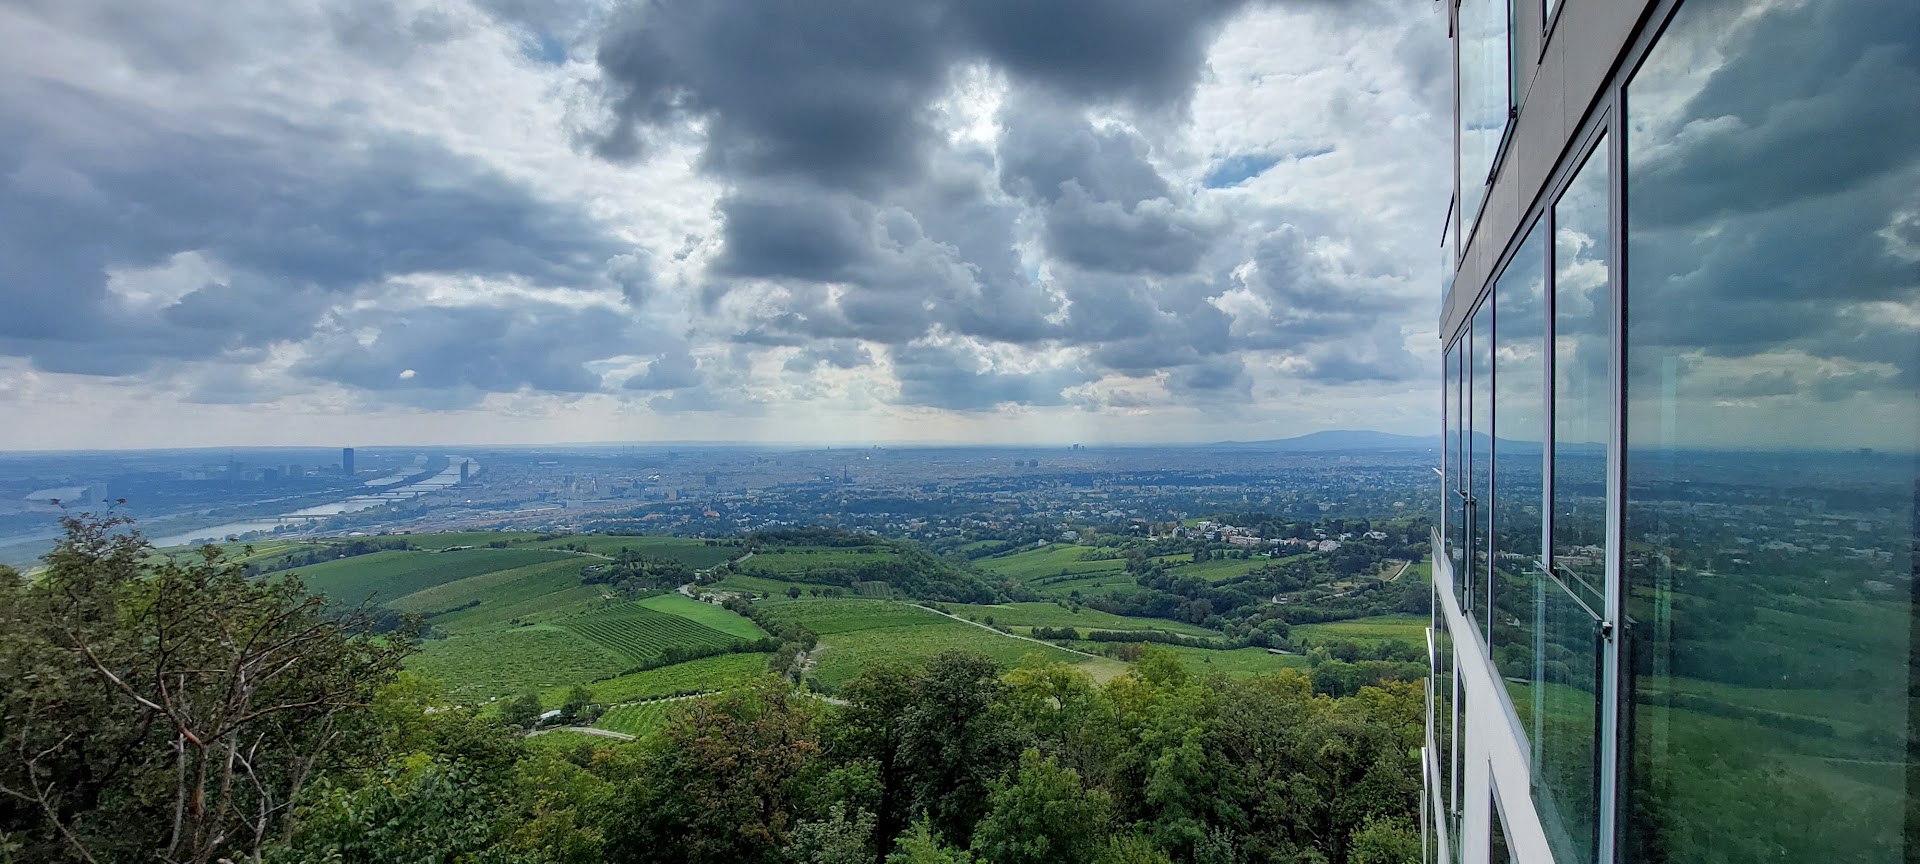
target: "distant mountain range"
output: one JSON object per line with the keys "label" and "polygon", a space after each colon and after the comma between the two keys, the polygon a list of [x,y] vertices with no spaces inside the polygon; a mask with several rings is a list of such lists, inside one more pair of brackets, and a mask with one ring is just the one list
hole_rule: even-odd
{"label": "distant mountain range", "polygon": [[1225,448],[1272,451],[1310,452],[1360,450],[1437,450],[1441,445],[1440,436],[1410,436],[1367,430],[1328,430],[1289,438],[1254,441],[1231,441],[1219,442],[1208,446]]}

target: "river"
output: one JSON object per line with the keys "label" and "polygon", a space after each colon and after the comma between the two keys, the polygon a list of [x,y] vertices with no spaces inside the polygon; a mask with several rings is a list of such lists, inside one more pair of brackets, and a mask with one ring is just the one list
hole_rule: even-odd
{"label": "river", "polygon": [[[395,488],[381,488],[396,482],[391,478],[380,478],[363,485],[379,489],[334,502],[304,508],[284,514],[277,518],[258,518],[227,523],[152,539],[154,547],[180,546],[198,542],[217,542],[230,536],[270,530],[283,525],[306,527],[319,520],[344,513],[361,511],[453,487],[460,483],[460,465],[468,460],[464,457],[452,456],[446,469],[427,479]],[[470,476],[479,473],[480,463],[473,461]]]}

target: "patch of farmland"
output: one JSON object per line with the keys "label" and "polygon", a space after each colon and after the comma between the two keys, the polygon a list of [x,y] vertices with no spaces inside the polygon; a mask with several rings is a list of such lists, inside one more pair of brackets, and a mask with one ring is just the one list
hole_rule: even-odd
{"label": "patch of farmland", "polygon": [[474,600],[480,600],[480,605],[495,608],[580,585],[581,561],[543,556],[548,559],[535,564],[489,572],[433,586],[388,601],[382,605],[404,612],[429,613],[455,609]]}
{"label": "patch of farmland", "polygon": [[396,599],[438,585],[487,573],[555,561],[553,552],[533,549],[474,549],[453,552],[389,551],[331,561],[295,570],[310,591],[324,594],[342,604],[356,604],[371,597],[376,602]]}
{"label": "patch of farmland", "polygon": [[1305,670],[1307,666],[1306,657],[1299,655],[1275,655],[1262,648],[1252,647],[1230,650],[1213,650],[1153,644],[1152,650],[1172,653],[1182,665],[1195,673],[1221,672],[1231,676],[1246,676],[1263,674],[1289,668]]}
{"label": "patch of farmland", "polygon": [[691,620],[732,636],[747,639],[756,639],[767,635],[750,620],[720,606],[692,599],[675,592],[646,598],[638,602],[644,607]]}
{"label": "patch of farmland", "polygon": [[686,709],[694,700],[676,700],[612,706],[593,725],[593,727],[640,737],[644,737],[666,727],[677,713]]}
{"label": "patch of farmland", "polygon": [[467,531],[409,535],[405,537],[421,550],[440,550],[460,546],[486,547],[489,543],[502,542],[513,545],[531,542],[540,535],[534,532],[502,531]]}
{"label": "patch of farmland", "polygon": [[788,575],[803,575],[810,571],[851,569],[866,565],[896,561],[900,556],[896,550],[883,546],[860,547],[783,547],[773,551],[759,552],[739,566],[742,571],[748,573],[766,573]]}
{"label": "patch of farmland", "polygon": [[445,639],[427,640],[420,652],[407,660],[408,668],[444,683],[453,695],[466,701],[538,691],[615,675],[632,663],[569,631],[549,626],[526,627],[455,634]]}
{"label": "patch of farmland", "polygon": [[829,687],[839,687],[872,663],[897,661],[923,661],[944,651],[963,650],[987,655],[1004,668],[1011,668],[1032,654],[1047,660],[1101,667],[1118,665],[1104,658],[1091,658],[1021,639],[1011,638],[977,626],[923,611],[925,619],[910,626],[891,626],[839,632],[822,637],[813,676]]}
{"label": "patch of farmland", "polygon": [[[769,653],[744,653],[720,655],[623,675],[599,681],[582,683],[592,694],[594,703],[610,704],[671,695],[692,690],[716,691],[725,690],[750,682],[769,673]],[[571,684],[550,689],[540,694],[543,708],[552,709],[562,706],[571,688]]]}
{"label": "patch of farmland", "polygon": [[1036,582],[1029,586],[1040,594],[1051,597],[1068,598],[1077,590],[1081,596],[1115,595],[1128,594],[1141,589],[1134,577],[1123,572],[1113,572],[1049,582]]}
{"label": "patch of farmland", "polygon": [[744,550],[737,546],[725,545],[709,545],[707,541],[700,539],[654,536],[596,535],[572,535],[553,540],[536,543],[537,547],[552,548],[571,546],[584,546],[590,553],[612,557],[617,556],[622,549],[630,549],[641,554],[678,562],[694,569],[708,569],[743,554]]}
{"label": "patch of farmland", "polygon": [[1194,562],[1186,555],[1169,555],[1153,559],[1165,565],[1171,575],[1196,577],[1209,582],[1219,582],[1245,575],[1273,563],[1272,559],[1260,557],[1244,559],[1212,559],[1201,562]]}
{"label": "patch of farmland", "polygon": [[1084,607],[1077,611],[1053,603],[1027,602],[995,605],[946,604],[951,613],[976,620],[991,617],[996,624],[1014,627],[1074,627],[1080,630],[1114,630],[1118,631],[1149,630],[1206,638],[1218,638],[1223,634],[1197,625],[1170,620],[1122,616]]}
{"label": "patch of farmland", "polygon": [[1431,622],[1428,617],[1411,615],[1384,615],[1340,621],[1294,625],[1290,631],[1291,638],[1297,641],[1305,640],[1317,644],[1345,640],[1361,644],[1372,644],[1391,641],[1403,642],[1424,650],[1427,629]]}
{"label": "patch of farmland", "polygon": [[929,610],[911,604],[893,601],[848,598],[844,599],[805,599],[768,604],[765,608],[767,616],[775,620],[799,623],[821,636],[860,631],[915,627],[932,622],[954,623]]}
{"label": "patch of farmland", "polygon": [[584,614],[568,617],[559,622],[566,629],[625,659],[632,665],[656,660],[672,647],[699,648],[723,646],[739,640],[734,636],[680,616],[654,610],[634,601]]}
{"label": "patch of farmland", "polygon": [[1086,557],[1110,555],[1108,551],[1072,544],[1052,544],[1046,547],[1005,555],[976,559],[973,564],[982,569],[1023,583],[1041,578],[1064,574],[1077,575],[1125,571],[1125,561],[1116,557]]}
{"label": "patch of farmland", "polygon": [[815,589],[837,588],[852,594],[853,589],[844,585],[821,582],[811,582],[798,579],[778,579],[745,573],[730,573],[713,586],[719,590],[743,593],[763,594],[772,597],[783,597],[790,587],[799,586],[805,594]]}

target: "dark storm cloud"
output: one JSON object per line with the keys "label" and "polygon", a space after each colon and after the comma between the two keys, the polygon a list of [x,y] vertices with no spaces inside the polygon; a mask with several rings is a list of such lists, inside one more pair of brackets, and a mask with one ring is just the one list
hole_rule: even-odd
{"label": "dark storm cloud", "polygon": [[[625,248],[580,208],[544,200],[525,186],[424,140],[390,138],[357,145],[319,129],[268,127],[246,136],[187,129],[157,114],[43,81],[0,86],[0,115],[17,121],[0,132],[0,240],[0,294],[10,313],[0,317],[0,352],[28,355],[44,368],[119,374],[141,370],[152,358],[205,356],[213,346],[251,346],[303,337],[327,303],[323,300],[396,275],[437,273],[514,277],[545,285],[590,286],[610,277],[601,271]],[[202,285],[156,316],[124,310],[107,289],[107,271],[155,267],[184,252],[197,252],[240,274],[226,283]],[[69,146],[75,128],[115,145]],[[627,286],[641,273],[629,263],[622,271]],[[116,358],[86,363],[75,357],[110,355]]]}
{"label": "dark storm cloud", "polygon": [[[294,368],[294,373],[374,393],[387,402],[417,403],[424,400],[435,407],[475,403],[487,393],[511,393],[525,388],[556,393],[585,393],[601,390],[601,379],[586,364],[605,357],[628,338],[622,319],[603,308],[576,308],[541,302],[523,302],[512,305],[421,309],[373,313],[340,323],[336,330],[313,340],[309,358]],[[363,344],[356,334],[367,328],[378,332],[369,344]]]}
{"label": "dark storm cloud", "polygon": [[1063,368],[1034,372],[1000,372],[988,368],[969,352],[940,345],[909,345],[892,348],[891,357],[903,403],[959,411],[985,411],[1005,404],[1044,406],[1065,404],[1064,389],[1092,381],[1094,376],[1078,369]]}
{"label": "dark storm cloud", "polygon": [[807,347],[786,362],[784,368],[790,372],[805,373],[810,372],[824,365],[843,370],[847,370],[870,365],[873,361],[871,351],[859,342],[850,340],[830,340]]}
{"label": "dark storm cloud", "polygon": [[1146,159],[1147,145],[1137,134],[1124,130],[1096,130],[1081,112],[1050,99],[1029,98],[1012,100],[1001,112],[1002,135],[999,144],[1001,186],[1009,193],[1029,200],[1043,212],[1048,252],[1080,267],[1104,272],[1176,274],[1192,271],[1210,242],[1213,231],[1183,207],[1170,185]]}
{"label": "dark storm cloud", "polygon": [[1247,5],[1246,0],[956,0],[951,10],[961,32],[979,52],[1020,80],[1082,101],[1124,101],[1147,107],[1183,102],[1197,82],[1204,65],[1206,49],[1218,26],[1232,13]]}
{"label": "dark storm cloud", "polygon": [[624,389],[649,391],[674,390],[696,386],[701,382],[696,361],[685,349],[681,348],[667,353],[652,361],[643,372],[628,379],[624,385]]}

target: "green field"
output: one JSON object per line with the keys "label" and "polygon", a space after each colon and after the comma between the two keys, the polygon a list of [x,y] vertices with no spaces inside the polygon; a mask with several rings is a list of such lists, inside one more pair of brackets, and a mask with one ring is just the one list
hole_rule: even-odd
{"label": "green field", "polygon": [[769,602],[764,606],[767,616],[775,620],[797,622],[823,637],[834,634],[902,627],[912,627],[931,622],[948,622],[932,611],[907,603],[858,599],[801,599],[790,601]]}
{"label": "green field", "polygon": [[584,546],[590,553],[612,557],[625,548],[653,557],[676,561],[694,569],[709,569],[744,553],[740,547],[725,545],[709,545],[707,541],[699,539],[653,536],[576,535],[532,544],[536,547]]}
{"label": "green field", "polygon": [[1427,616],[1405,615],[1385,615],[1341,621],[1295,625],[1291,629],[1291,638],[1297,642],[1325,643],[1337,640],[1345,640],[1365,645],[1389,641],[1405,642],[1424,650],[1426,643],[1426,631],[1431,622]]}
{"label": "green field", "polygon": [[477,549],[451,552],[393,551],[335,560],[295,570],[309,589],[345,604],[354,604],[370,598],[377,602],[392,600],[439,585],[487,573],[556,561],[561,552],[524,549]]}
{"label": "green field", "polygon": [[422,550],[438,550],[460,546],[484,547],[493,542],[505,542],[511,544],[520,544],[532,541],[540,535],[532,532],[492,531],[469,531],[414,535],[403,535]]}
{"label": "green field", "polygon": [[[720,655],[583,684],[588,688],[596,704],[612,704],[671,695],[692,690],[715,691],[729,689],[769,673],[769,654],[762,653]],[[540,694],[543,708],[558,708],[564,703],[572,684],[549,689]]]}
{"label": "green field", "polygon": [[1153,649],[1168,651],[1190,670],[1201,673],[1216,671],[1233,676],[1258,675],[1288,668],[1305,670],[1307,665],[1306,657],[1299,655],[1275,655],[1262,648],[1252,647],[1230,650],[1210,650],[1177,646],[1155,645]]}
{"label": "green field", "polygon": [[729,635],[745,639],[756,639],[767,635],[750,620],[720,606],[695,600],[675,592],[646,598],[638,602],[641,606],[694,621]]}
{"label": "green field", "polygon": [[1124,595],[1141,589],[1133,576],[1121,571],[1115,571],[1083,577],[1061,580],[1038,580],[1028,586],[1045,597],[1070,598],[1076,592],[1083,597],[1102,595]]}
{"label": "green field", "polygon": [[1154,559],[1167,567],[1171,573],[1177,576],[1192,576],[1211,582],[1219,582],[1245,575],[1263,567],[1309,556],[1301,555],[1272,559],[1262,557],[1214,559],[1202,562],[1193,562],[1188,555],[1168,555]]}
{"label": "green field", "polygon": [[427,640],[420,652],[408,661],[408,668],[445,683],[450,693],[465,701],[543,690],[613,676],[632,664],[570,631],[545,625],[457,634],[445,639]]}
{"label": "green field", "polygon": [[813,677],[829,687],[838,687],[872,663],[891,660],[920,661],[947,650],[968,650],[983,654],[1009,668],[1033,653],[1046,659],[1084,665],[1098,677],[1109,677],[1121,668],[1117,661],[1087,657],[1026,640],[1012,638],[905,603],[878,600],[846,599],[769,602],[765,608],[770,618],[800,622],[821,636]]}
{"label": "green field", "polygon": [[655,661],[671,647],[709,648],[722,646],[737,641],[736,637],[686,618],[652,609],[637,602],[629,602],[562,619],[561,626],[634,665]]}
{"label": "green field", "polygon": [[849,586],[820,582],[810,582],[797,579],[789,580],[739,573],[731,573],[712,586],[720,590],[741,593],[762,594],[772,596],[783,596],[788,589],[797,585],[805,591],[811,588],[837,587],[850,593],[854,590]]}
{"label": "green field", "polygon": [[1016,628],[1049,627],[1074,627],[1080,630],[1151,630],[1191,636],[1219,638],[1221,633],[1197,625],[1162,619],[1139,618],[1116,615],[1089,608],[1082,608],[1077,612],[1054,603],[1042,602],[1029,602],[994,605],[946,604],[951,613],[975,620],[983,620],[990,615],[994,623]]}
{"label": "green field", "polygon": [[690,705],[695,700],[675,700],[637,704],[619,705],[610,708],[592,725],[597,728],[641,737],[665,727],[674,714]]}
{"label": "green field", "polygon": [[986,571],[1024,583],[1035,579],[1066,574],[1122,573],[1126,562],[1116,557],[1084,560],[1087,555],[1111,555],[1111,552],[1072,544],[1051,544],[1045,547],[1010,554],[974,560],[973,564]]}
{"label": "green field", "polygon": [[763,573],[801,575],[811,570],[852,568],[870,564],[890,562],[899,559],[899,553],[890,547],[878,546],[861,547],[786,547],[773,551],[755,553],[753,557],[740,564],[739,569],[746,573]]}

